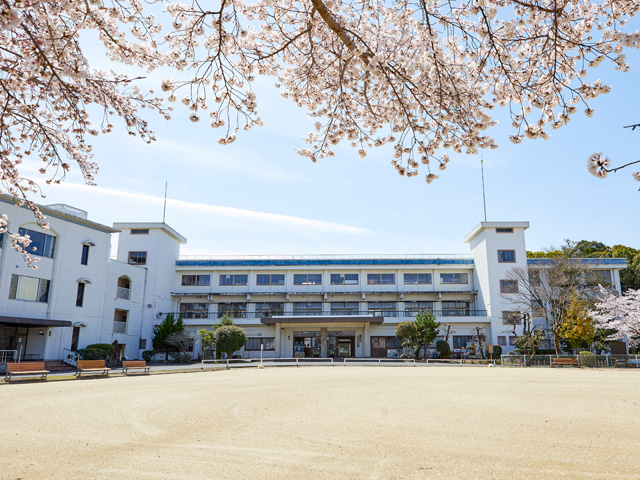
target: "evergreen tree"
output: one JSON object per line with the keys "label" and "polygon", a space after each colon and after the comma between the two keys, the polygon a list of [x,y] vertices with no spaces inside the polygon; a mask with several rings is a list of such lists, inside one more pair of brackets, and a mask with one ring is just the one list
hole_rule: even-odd
{"label": "evergreen tree", "polygon": [[184,330],[184,325],[181,314],[175,319],[173,314],[169,313],[161,323],[153,326],[153,333],[152,342],[153,350],[157,352],[164,352],[166,360],[168,360],[168,356],[170,352],[176,350],[176,347],[167,343],[169,336],[174,333],[182,333]]}

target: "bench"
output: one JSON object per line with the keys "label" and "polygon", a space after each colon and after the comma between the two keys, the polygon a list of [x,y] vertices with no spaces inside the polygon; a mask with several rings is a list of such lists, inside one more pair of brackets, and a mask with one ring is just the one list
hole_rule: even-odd
{"label": "bench", "polygon": [[41,375],[41,379],[46,380],[49,372],[48,370],[45,370],[44,361],[30,361],[32,362],[11,363],[7,363],[7,372],[4,380],[8,383],[10,382],[12,376],[17,375]]}
{"label": "bench", "polygon": [[109,367],[105,367],[105,360],[77,360],[77,369],[75,374],[78,379],[82,373],[100,373],[106,376],[108,376],[110,369]]}
{"label": "bench", "polygon": [[150,367],[146,365],[146,361],[142,360],[143,361],[137,361],[139,360],[133,361],[123,361],[123,368],[122,373],[127,376],[127,371],[131,369],[143,369],[144,371],[143,373],[149,374],[150,372],[149,371]]}
{"label": "bench", "polygon": [[574,366],[579,367],[579,363],[577,358],[553,358],[551,367],[560,366]]}

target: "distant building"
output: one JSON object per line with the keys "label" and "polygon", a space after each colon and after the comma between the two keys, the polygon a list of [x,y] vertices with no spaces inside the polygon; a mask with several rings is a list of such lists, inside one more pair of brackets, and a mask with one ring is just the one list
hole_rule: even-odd
{"label": "distant building", "polygon": [[[151,349],[152,327],[170,313],[182,316],[188,331],[195,333],[202,328],[209,328],[226,314],[247,331],[248,343],[239,355],[246,358],[262,356],[290,358],[296,356],[335,357],[393,357],[401,354],[401,347],[394,335],[395,326],[424,310],[431,310],[449,333],[449,344],[456,353],[479,341],[501,345],[505,353],[514,347],[512,308],[507,293],[518,288],[508,276],[513,267],[525,268],[541,260],[526,258],[525,235],[529,222],[482,222],[464,239],[470,246],[470,255],[352,255],[179,257],[180,247],[187,240],[165,223],[115,223],[112,228],[88,221],[85,212],[64,205],[42,207],[51,227],[46,233],[35,224],[28,208],[14,206],[12,197],[0,196],[11,230],[27,229],[40,260],[37,270],[28,269],[22,257],[4,242],[0,259],[0,351],[16,351],[24,359],[58,359],[91,343],[114,343],[117,347],[116,357],[140,358],[142,351]],[[619,270],[626,268],[626,259],[589,259],[588,265],[620,291]],[[109,259],[111,234],[119,232],[117,260]]]}

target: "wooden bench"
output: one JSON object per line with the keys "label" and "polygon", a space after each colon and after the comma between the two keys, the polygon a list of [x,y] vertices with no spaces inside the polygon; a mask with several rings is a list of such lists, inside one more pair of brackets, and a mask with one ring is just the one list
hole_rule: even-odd
{"label": "wooden bench", "polygon": [[123,368],[122,373],[127,376],[127,371],[131,369],[143,369],[144,371],[143,373],[149,374],[150,367],[146,365],[146,361],[133,360],[131,361],[123,361]]}
{"label": "wooden bench", "polygon": [[32,362],[11,363],[7,363],[7,372],[4,380],[8,383],[10,382],[12,376],[17,375],[41,375],[41,379],[46,380],[49,372],[48,370],[45,370],[44,361],[30,361]]}
{"label": "wooden bench", "polygon": [[551,367],[560,366],[574,366],[579,367],[579,363],[577,358],[553,358]]}
{"label": "wooden bench", "polygon": [[78,379],[82,373],[100,373],[103,375],[108,376],[110,369],[109,367],[105,367],[105,360],[77,360],[77,369],[75,374]]}

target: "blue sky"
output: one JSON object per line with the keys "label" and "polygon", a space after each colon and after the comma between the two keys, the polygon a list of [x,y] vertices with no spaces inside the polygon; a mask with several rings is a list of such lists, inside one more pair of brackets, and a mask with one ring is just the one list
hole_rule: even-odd
{"label": "blue sky", "polygon": [[[280,97],[271,78],[257,80],[258,110],[267,125],[239,134],[235,143],[221,147],[216,140],[225,132],[213,129],[206,122],[190,123],[185,110],[177,110],[169,123],[150,113],[146,114],[159,139],[152,146],[126,134],[122,128],[94,140],[95,160],[101,165],[96,187],[85,186],[76,168],[62,185],[42,186],[47,198],[38,200],[39,204],[66,203],[89,211],[89,219],[108,225],[119,221],[161,221],[165,180],[168,184],[167,223],[189,239],[181,253],[193,255],[224,254],[433,253],[467,253],[463,238],[483,217],[480,156],[450,154],[449,166],[434,183],[427,185],[422,174],[412,178],[400,177],[391,165],[391,148],[374,149],[363,160],[348,145],[336,149],[337,156],[314,163],[294,153],[315,121],[287,100]],[[588,174],[585,161],[593,152],[605,152],[616,166],[639,158],[640,132],[622,128],[625,124],[640,123],[640,53],[627,51],[633,71],[623,74],[604,65],[589,73],[587,80],[601,78],[612,86],[612,92],[590,102],[595,113],[591,119],[577,112],[567,126],[552,131],[550,140],[527,140],[516,146],[507,139],[514,132],[503,112],[496,115],[501,124],[489,132],[501,147],[481,152],[484,158],[488,220],[530,220],[526,248],[533,250],[562,245],[564,238],[594,240],[640,248],[638,209],[640,201],[639,183],[632,179],[630,168],[601,180]],[[144,83],[158,90],[163,73],[154,73]],[[88,59],[93,67],[111,65],[95,54]],[[24,174],[34,175],[35,165],[25,164]]]}

